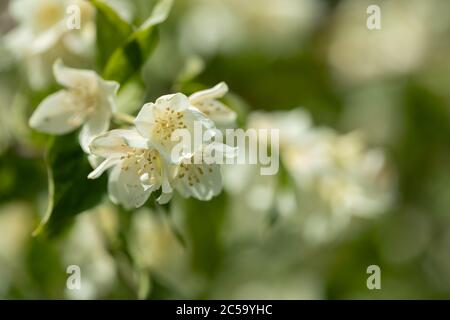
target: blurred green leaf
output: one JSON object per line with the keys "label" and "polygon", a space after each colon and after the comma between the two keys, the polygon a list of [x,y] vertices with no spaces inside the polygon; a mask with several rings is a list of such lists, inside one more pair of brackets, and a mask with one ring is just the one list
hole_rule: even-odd
{"label": "blurred green leaf", "polygon": [[48,176],[48,184],[49,194],[47,211],[38,228],[34,231],[33,236],[38,234],[47,228],[49,233],[54,234],[61,230],[78,214],[93,207],[99,203],[106,189],[106,178],[102,177],[94,180],[88,180],[87,176],[92,169],[86,157],[78,143],[77,135],[76,133],[64,136],[55,137],[51,142],[47,151],[46,159]]}
{"label": "blurred green leaf", "polygon": [[45,168],[42,162],[34,157],[26,158],[17,153],[17,150],[9,149],[0,158],[0,203],[1,203],[15,199],[32,199],[45,185]]}
{"label": "blurred green leaf", "polygon": [[121,18],[108,4],[101,0],[91,0],[92,4],[96,7],[97,11],[96,16],[97,42],[97,50],[98,64],[100,69],[103,69],[114,51],[125,43],[128,37],[133,31],[132,26]]}
{"label": "blurred green leaf", "polygon": [[161,0],[155,7],[150,16],[142,25],[129,36],[124,45],[116,49],[107,63],[104,70],[103,74],[106,79],[118,81],[123,84],[135,73],[138,72],[154,49],[158,40],[157,26],[166,20],[172,6],[173,0]]}
{"label": "blurred green leaf", "polygon": [[229,201],[228,196],[225,192],[223,192],[209,201],[202,201],[191,198],[181,200],[186,213],[186,235],[189,240],[189,244],[192,249],[191,261],[193,270],[212,278],[219,269],[223,258],[223,245],[221,232],[228,208]]}

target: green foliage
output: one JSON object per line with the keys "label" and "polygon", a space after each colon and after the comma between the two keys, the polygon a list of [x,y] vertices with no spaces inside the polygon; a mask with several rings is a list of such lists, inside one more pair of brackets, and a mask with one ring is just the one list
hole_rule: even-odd
{"label": "green foliage", "polygon": [[133,76],[143,66],[147,59],[153,51],[158,41],[158,37],[157,26],[166,19],[172,5],[172,0],[161,0],[155,7],[149,18],[139,27],[128,36],[123,45],[119,46],[111,55],[103,70],[103,74],[106,79],[114,80],[123,84]]}
{"label": "green foliage", "polygon": [[195,271],[202,273],[209,277],[213,277],[220,266],[223,250],[220,231],[222,230],[224,220],[227,207],[227,194],[224,192],[209,201],[201,201],[194,199],[188,199],[184,200],[185,213],[187,217],[187,222],[186,231],[192,246],[192,266]]}
{"label": "green foliage", "polygon": [[92,4],[96,7],[97,11],[96,15],[97,35],[97,50],[98,64],[100,69],[103,69],[114,51],[125,42],[128,37],[133,31],[132,26],[125,21],[105,2],[98,0],[92,0]]}
{"label": "green foliage", "polygon": [[106,178],[102,177],[94,180],[88,180],[87,176],[92,169],[85,155],[79,146],[76,133],[64,136],[53,138],[48,148],[46,158],[48,177],[48,206],[44,217],[39,226],[33,234],[38,235],[45,227],[50,235],[57,233],[78,214],[97,205],[101,200],[106,189]]}
{"label": "green foliage", "polygon": [[[9,151],[0,157],[0,202],[2,203],[15,198],[25,199],[30,198],[41,189],[44,187],[42,181],[45,181],[43,163],[33,158],[23,158],[12,150],[7,150]],[[33,176],[33,180],[29,178]]]}

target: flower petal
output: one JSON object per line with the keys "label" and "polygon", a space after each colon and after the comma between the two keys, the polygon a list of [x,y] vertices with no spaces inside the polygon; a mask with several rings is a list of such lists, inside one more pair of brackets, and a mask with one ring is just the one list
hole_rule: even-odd
{"label": "flower petal", "polygon": [[212,158],[216,160],[215,162],[218,163],[222,163],[222,164],[226,162],[226,159],[229,159],[236,158],[238,154],[239,148],[237,147],[232,147],[226,144],[219,142],[214,141],[203,147],[203,155],[204,159],[208,158]]}
{"label": "flower petal", "polygon": [[147,138],[151,138],[151,134],[155,121],[154,112],[155,104],[151,103],[147,103],[142,107],[140,111],[136,117],[134,122],[137,130],[142,136]]}
{"label": "flower petal", "polygon": [[29,46],[29,53],[37,55],[37,54],[41,54],[52,48],[61,38],[67,30],[63,20],[59,23],[55,24],[55,25],[39,35],[39,36],[33,39]]}
{"label": "flower petal", "polygon": [[178,175],[176,186],[177,191],[184,197],[193,197],[203,201],[208,201],[214,196],[220,193],[222,186],[222,180],[219,165],[215,164],[210,165],[202,164],[196,165],[192,164],[185,166],[187,169],[182,176]]}
{"label": "flower petal", "polygon": [[160,196],[157,198],[157,202],[162,205],[167,203],[172,199],[173,193],[166,193],[162,192]]}
{"label": "flower petal", "polygon": [[201,103],[207,100],[211,100],[221,98],[228,92],[228,87],[226,83],[224,82],[220,82],[220,83],[213,87],[212,88],[196,92],[189,97],[190,102],[195,105],[196,104]]}
{"label": "flower petal", "polygon": [[99,165],[88,175],[88,179],[96,179],[102,175],[104,173],[103,172],[112,167],[115,165],[119,164],[121,160],[118,158],[107,158]]}
{"label": "flower petal", "polygon": [[111,115],[111,110],[107,108],[102,108],[102,110],[98,110],[90,116],[87,122],[83,126],[80,133],[79,137],[79,141],[82,148],[86,153],[90,153],[89,145],[95,137],[107,131],[109,127]]}
{"label": "flower petal", "polygon": [[[150,140],[155,148],[163,155],[165,159],[171,162],[179,163],[180,159],[172,155],[173,148],[179,141],[172,141],[170,134],[174,132],[173,128],[184,124],[189,133],[193,132],[196,120],[204,127],[208,129],[214,127],[214,123],[203,114],[195,108],[190,106],[188,98],[182,94],[174,94],[161,97],[154,103],[145,104],[142,108],[135,120],[136,127],[140,134]],[[179,113],[183,119],[181,124],[172,114]],[[191,134],[191,140],[195,136]],[[200,139],[203,137],[197,137]]]}
{"label": "flower petal", "polygon": [[34,112],[29,121],[29,125],[36,130],[53,134],[65,134],[79,127],[84,120],[84,117],[82,113],[77,112],[76,100],[74,100],[72,95],[68,91],[62,90],[48,96],[48,97],[43,100]]}
{"label": "flower petal", "polygon": [[92,84],[93,85],[97,85],[98,80],[100,79],[96,72],[89,70],[71,68],[64,65],[61,59],[55,61],[53,68],[53,72],[57,82],[62,85],[68,88],[72,88],[77,86],[81,84],[88,85]]}
{"label": "flower petal", "polygon": [[[137,208],[143,205],[148,199],[152,191],[151,189],[147,189],[143,187],[137,174],[136,171],[131,168],[128,170],[122,170],[121,166],[115,166],[109,175],[108,188],[110,197],[113,202],[122,204],[127,209]],[[132,166],[134,162],[131,162],[126,164]]]}
{"label": "flower petal", "polygon": [[176,112],[180,112],[185,110],[189,107],[190,103],[188,97],[181,93],[175,93],[177,94],[164,95],[157,99],[155,103],[158,108],[161,109],[169,108],[175,111]]}
{"label": "flower petal", "polygon": [[138,134],[136,130],[130,129],[118,129],[109,131],[94,138],[89,147],[91,153],[98,156],[106,158],[111,157],[124,156],[129,152],[131,148],[147,148],[148,146],[147,140]]}
{"label": "flower petal", "polygon": [[105,81],[101,79],[100,80],[100,84],[105,96],[104,98],[104,102],[103,102],[107,108],[113,112],[116,112],[117,108],[116,104],[116,100],[118,89],[119,91],[120,84],[114,81]]}
{"label": "flower petal", "polygon": [[207,100],[201,103],[195,104],[195,107],[199,109],[203,113],[207,116],[219,126],[224,127],[230,127],[234,126],[237,116],[236,112],[232,110],[220,101],[214,100]]}

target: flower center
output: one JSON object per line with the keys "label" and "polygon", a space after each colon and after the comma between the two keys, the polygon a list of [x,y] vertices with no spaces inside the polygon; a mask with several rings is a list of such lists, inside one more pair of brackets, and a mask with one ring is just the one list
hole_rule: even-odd
{"label": "flower center", "polygon": [[94,82],[89,84],[85,83],[79,83],[70,88],[71,98],[72,101],[69,104],[73,112],[73,116],[68,120],[72,125],[76,126],[80,125],[93,113],[97,110],[100,104],[100,100],[101,98],[98,94],[98,84]]}
{"label": "flower center", "polygon": [[[180,179],[187,179],[188,184],[193,187],[194,183],[200,183],[199,175],[200,176],[201,176],[205,174],[205,170],[199,165],[190,164],[186,164],[182,163],[179,168],[177,177]],[[207,169],[210,174],[212,171],[212,169],[209,165]]]}
{"label": "flower center", "polygon": [[167,108],[160,112],[155,121],[154,129],[153,129],[157,136],[159,136],[163,144],[166,142],[170,141],[171,136],[174,131],[178,129],[186,129],[187,127],[184,121],[184,114],[180,112],[175,112],[173,109]]}
{"label": "flower center", "polygon": [[149,175],[149,179],[153,182],[158,178],[159,174],[158,168],[160,167],[159,159],[157,151],[152,149],[148,149],[132,148],[126,155],[121,157],[121,160],[123,160],[121,168],[124,171],[132,170],[136,175],[141,176],[146,173],[150,174]]}

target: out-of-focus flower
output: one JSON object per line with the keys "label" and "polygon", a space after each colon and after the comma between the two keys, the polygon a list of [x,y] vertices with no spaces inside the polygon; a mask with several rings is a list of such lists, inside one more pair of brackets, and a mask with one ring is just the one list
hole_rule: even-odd
{"label": "out-of-focus flower", "polygon": [[[142,266],[160,274],[173,278],[176,274],[175,270],[179,269],[181,261],[186,258],[186,253],[177,239],[167,220],[164,215],[156,212],[152,212],[144,208],[137,211],[133,216],[131,227],[131,249],[133,254],[137,260]],[[170,269],[172,272],[168,272]]]}
{"label": "out-of-focus flower", "polygon": [[189,96],[189,100],[191,104],[198,109],[213,121],[217,126],[222,127],[231,127],[234,125],[237,116],[235,112],[218,100],[218,99],[223,97],[228,91],[228,86],[223,81],[212,88],[196,92]]}
{"label": "out-of-focus flower", "polygon": [[111,116],[115,109],[115,103],[116,93],[119,86],[116,82],[103,80],[95,71],[68,68],[59,60],[54,63],[54,74],[58,83],[66,87],[66,89],[61,90],[49,96],[42,101],[31,117],[29,122],[30,126],[40,131],[53,134],[64,134],[72,131],[83,125],[79,138],[81,146],[85,152],[88,152],[88,145],[94,137],[108,130]]}
{"label": "out-of-focus flower", "polygon": [[[392,177],[387,169],[383,152],[378,149],[369,149],[360,133],[356,132],[342,135],[328,128],[318,128],[312,126],[310,117],[304,110],[299,109],[291,111],[267,113],[259,112],[249,115],[248,127],[258,129],[267,128],[280,130],[280,156],[287,174],[292,178],[290,183],[286,185],[286,181],[277,181],[277,176],[261,177],[249,177],[247,195],[256,195],[246,197],[247,207],[260,212],[276,209],[285,218],[297,222],[293,224],[299,226],[303,235],[311,240],[321,241],[331,238],[345,227],[353,216],[372,216],[385,210],[391,202],[393,194]],[[225,179],[227,188],[233,190],[230,179]],[[227,175],[235,169],[227,168]],[[261,201],[264,197],[268,201]]]}
{"label": "out-of-focus flower", "polygon": [[[18,23],[17,27],[7,34],[5,40],[7,45],[21,61],[25,63],[31,86],[37,89],[44,87],[51,79],[51,66],[58,57],[63,58],[68,61],[82,59],[90,56],[93,48],[95,37],[94,9],[87,1],[77,0],[18,0],[11,1],[10,12]],[[79,9],[79,18],[80,24],[79,28],[69,28],[68,19],[72,18],[67,9],[74,5]],[[75,10],[72,14],[78,14]]]}
{"label": "out-of-focus flower", "polygon": [[103,226],[102,223],[114,223],[116,213],[112,207],[104,206],[99,207],[84,213],[77,217],[73,228],[63,246],[62,259],[66,268],[71,265],[75,265],[79,267],[81,272],[81,288],[78,290],[72,290],[66,289],[66,294],[69,299],[97,299],[110,292],[116,280],[116,265],[113,258],[107,250],[105,235],[102,230]]}
{"label": "out-of-focus flower", "polygon": [[[144,105],[137,116],[135,122],[136,127],[140,134],[149,140],[155,147],[165,158],[170,163],[179,163],[184,159],[189,158],[198,150],[193,149],[197,144],[193,139],[200,139],[203,137],[195,137],[194,132],[194,127],[197,123],[206,133],[215,128],[214,123],[195,107],[191,106],[189,99],[184,94],[178,93],[177,94],[167,95],[158,98],[155,103],[149,103]],[[172,154],[173,148],[181,141],[172,140],[172,134],[178,129],[186,129],[190,133],[191,141],[182,141],[190,144],[178,154]],[[215,135],[211,132],[211,136]],[[197,146],[201,147],[201,143]]]}
{"label": "out-of-focus flower", "polygon": [[256,47],[270,53],[285,53],[298,46],[303,38],[314,25],[322,10],[322,5],[319,1],[309,0],[228,0],[224,1],[214,0],[198,0],[189,2],[187,10],[180,25],[180,40],[182,47],[189,51],[205,55],[210,55],[220,52],[231,52],[243,47]]}
{"label": "out-of-focus flower", "polygon": [[[308,130],[304,121],[300,122],[298,127],[307,129],[295,131],[286,130],[283,124],[291,120],[291,115],[300,111],[292,111],[284,113],[285,119],[279,113],[273,118],[271,114],[266,114],[267,121],[272,121],[272,126],[277,127],[286,134],[284,140],[290,142],[282,144],[281,149],[282,161],[289,173],[295,180],[296,184],[300,189],[307,190],[314,189],[329,206],[334,214],[344,212],[357,215],[364,215],[382,210],[386,203],[386,186],[383,180],[385,165],[384,153],[380,150],[367,148],[361,134],[357,132],[341,135],[330,129],[310,127]],[[249,127],[256,127],[251,117],[249,121]],[[265,117],[260,112],[256,117]]]}
{"label": "out-of-focus flower", "polygon": [[[434,8],[440,7],[432,1],[408,0],[394,1],[366,1],[346,0],[339,5],[336,11],[335,23],[332,28],[332,36],[329,51],[329,60],[340,78],[352,83],[408,73],[419,67],[425,55],[434,31],[433,21],[437,15],[433,13]],[[366,11],[371,4],[378,4],[381,9],[381,30],[368,30],[366,22],[368,15]]]}
{"label": "out-of-focus flower", "polygon": [[169,183],[168,169],[167,166],[157,150],[148,146],[148,141],[144,138],[135,130],[116,129],[108,132],[95,138],[91,143],[90,147],[92,154],[106,159],[88,176],[92,179],[98,178],[106,169],[112,168],[109,177],[108,189],[110,198],[114,203],[119,203],[128,209],[140,207],[147,201],[151,193],[162,187],[162,193],[158,200],[161,203],[165,203],[170,200],[172,193],[172,189]]}

